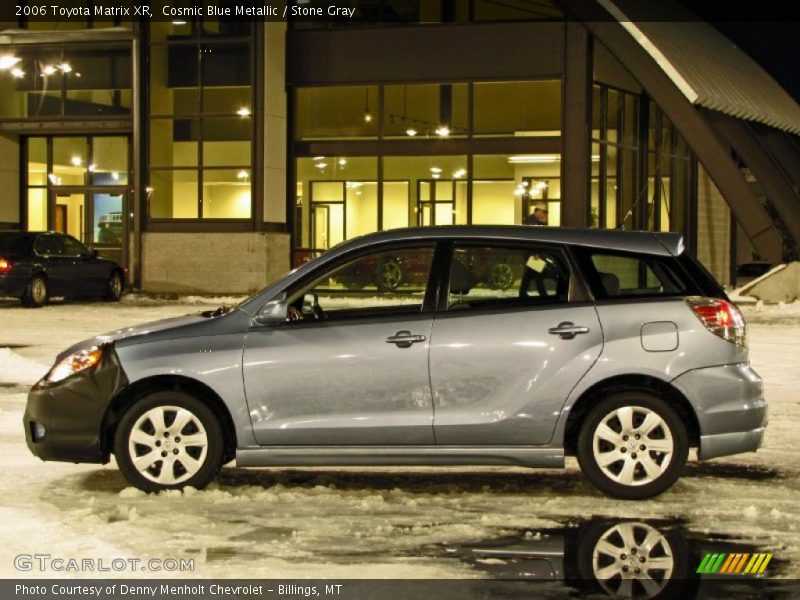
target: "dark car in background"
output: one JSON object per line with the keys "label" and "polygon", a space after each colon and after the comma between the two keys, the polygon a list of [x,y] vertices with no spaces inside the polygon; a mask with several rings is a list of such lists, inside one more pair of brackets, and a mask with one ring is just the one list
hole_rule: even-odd
{"label": "dark car in background", "polygon": [[99,256],[95,250],[90,249],[71,236],[55,232],[36,232],[0,231],[0,295],[19,297],[23,304],[30,307],[40,307],[47,303],[50,297],[56,296],[73,298],[100,297],[112,301],[118,301],[122,296],[125,286],[125,274],[123,268],[114,261]]}

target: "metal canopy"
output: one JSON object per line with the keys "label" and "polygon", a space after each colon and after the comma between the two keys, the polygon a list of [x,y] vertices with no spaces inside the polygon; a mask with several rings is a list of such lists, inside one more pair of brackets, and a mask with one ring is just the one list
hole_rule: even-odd
{"label": "metal canopy", "polygon": [[[691,103],[741,119],[754,121],[796,134],[800,132],[800,105],[760,66],[714,27],[699,20],[690,13],[677,12],[673,3],[646,3],[646,8],[629,0],[597,0],[628,32],[656,62]],[[663,5],[664,14],[656,13]]]}

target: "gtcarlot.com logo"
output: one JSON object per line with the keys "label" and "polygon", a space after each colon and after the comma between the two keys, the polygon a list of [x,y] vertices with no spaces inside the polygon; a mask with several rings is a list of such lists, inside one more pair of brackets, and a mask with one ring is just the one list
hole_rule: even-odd
{"label": "gtcarlot.com logo", "polygon": [[758,575],[763,574],[774,555],[770,553],[707,553],[696,570],[698,574],[748,575]]}
{"label": "gtcarlot.com logo", "polygon": [[130,557],[122,558],[88,558],[60,557],[47,554],[21,554],[14,557],[14,566],[19,571],[58,572],[161,572],[175,572],[194,571],[194,559],[156,558],[143,559]]}

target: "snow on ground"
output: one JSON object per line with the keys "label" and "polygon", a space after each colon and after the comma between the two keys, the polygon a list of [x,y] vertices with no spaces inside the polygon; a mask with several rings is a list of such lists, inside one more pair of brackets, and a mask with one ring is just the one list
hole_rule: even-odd
{"label": "snow on ground", "polygon": [[196,301],[131,299],[120,305],[62,303],[35,310],[22,309],[12,302],[0,302],[0,347],[11,347],[0,352],[0,461],[5,475],[0,480],[0,577],[20,576],[11,563],[18,553],[44,553],[65,557],[194,558],[195,570],[184,577],[482,577],[486,573],[441,551],[443,544],[466,545],[518,532],[536,532],[566,522],[575,523],[593,515],[681,521],[688,530],[744,540],[784,561],[781,576],[800,576],[800,461],[795,442],[800,426],[800,368],[800,307],[744,307],[750,321],[751,362],[765,379],[771,417],[764,448],[756,453],[690,464],[682,480],[659,498],[641,502],[622,502],[599,495],[582,477],[573,460],[565,471],[528,470],[512,468],[306,469],[239,469],[229,465],[209,490],[147,496],[128,486],[112,463],[106,466],[44,463],[31,456],[25,445],[21,422],[28,382],[38,372],[43,373],[59,351],[80,339],[125,325],[207,309]]}

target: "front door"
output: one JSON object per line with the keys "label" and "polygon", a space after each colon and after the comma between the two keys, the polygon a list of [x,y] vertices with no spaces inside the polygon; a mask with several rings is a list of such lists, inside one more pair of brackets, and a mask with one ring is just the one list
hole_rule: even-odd
{"label": "front door", "polygon": [[[428,347],[433,319],[427,289],[434,252],[432,243],[377,252],[327,269],[288,291],[290,321],[281,324],[251,328],[246,338],[243,367],[247,401],[257,442],[266,445],[425,445],[434,444],[432,399],[428,370]],[[380,270],[388,263],[400,267],[400,276],[387,283]]]}
{"label": "front door", "polygon": [[542,445],[550,441],[563,405],[571,390],[599,356],[603,338],[594,305],[572,301],[569,263],[558,249],[530,245],[506,247],[456,244],[452,256],[447,311],[437,314],[433,328],[430,361],[435,416],[434,425],[437,445]]}

